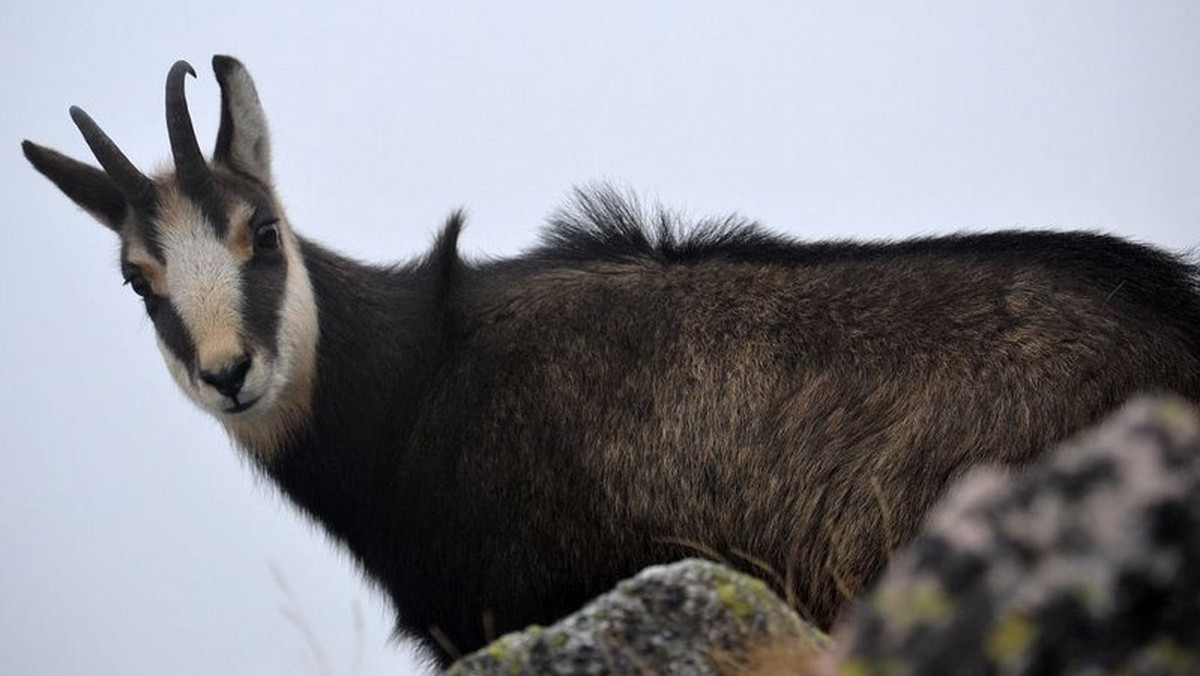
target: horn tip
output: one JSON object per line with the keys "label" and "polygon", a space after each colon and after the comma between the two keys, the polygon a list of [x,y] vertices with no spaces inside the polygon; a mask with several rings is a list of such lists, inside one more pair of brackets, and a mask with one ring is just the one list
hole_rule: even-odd
{"label": "horn tip", "polygon": [[182,71],[189,74],[193,77],[197,77],[196,72],[189,62],[185,60],[177,60],[172,67],[172,71]]}

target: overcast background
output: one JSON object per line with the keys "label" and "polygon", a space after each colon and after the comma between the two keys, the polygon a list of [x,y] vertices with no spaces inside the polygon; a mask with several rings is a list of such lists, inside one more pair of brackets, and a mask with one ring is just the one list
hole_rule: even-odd
{"label": "overcast background", "polygon": [[214,52],[238,55],[255,77],[273,129],[277,185],[299,230],[360,258],[386,260],[419,255],[448,211],[464,205],[471,215],[462,246],[471,254],[508,255],[532,243],[540,223],[574,185],[604,178],[635,189],[644,197],[696,215],[736,211],[798,237],[882,237],[1018,227],[1097,228],[1181,250],[1200,244],[1200,4],[1193,0],[943,2],[650,2],[646,0],[394,3],[207,2],[63,2],[18,0],[0,8],[0,183],[3,193],[0,287],[0,674],[396,674],[411,668],[402,648],[390,642],[386,605],[340,552],[238,457],[215,423],[188,404],[167,376],[139,302],[120,282],[114,238],[26,165],[18,146],[25,137],[91,161],[66,111],[74,103],[87,109],[136,163],[148,170],[169,155],[162,109],[164,75],[175,58],[189,58],[201,76],[187,85],[202,146],[215,139],[219,99],[208,61]]}

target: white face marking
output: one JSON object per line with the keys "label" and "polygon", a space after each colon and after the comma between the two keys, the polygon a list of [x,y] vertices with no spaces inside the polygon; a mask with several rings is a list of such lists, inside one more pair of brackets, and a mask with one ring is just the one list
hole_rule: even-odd
{"label": "white face marking", "polygon": [[197,352],[197,367],[202,370],[213,370],[236,358],[242,352],[240,310],[242,303],[240,267],[225,247],[204,223],[191,220],[185,224],[178,224],[162,233],[161,244],[166,262],[166,279],[171,301],[192,336]]}
{"label": "white face marking", "polygon": [[[250,452],[267,458],[308,412],[317,338],[317,310],[309,280],[295,237],[281,224],[283,252],[287,259],[287,276],[274,357],[266,346],[254,344],[243,328],[242,264],[228,245],[219,239],[197,208],[181,196],[164,200],[158,232],[159,243],[165,262],[166,295],[195,347],[195,363],[192,369],[179,360],[159,336],[158,343],[169,370],[181,389],[204,410],[216,416]],[[239,360],[245,354],[252,360],[239,393],[231,398],[201,379],[201,371],[219,372]],[[253,403],[248,409],[237,411],[238,406]]]}
{"label": "white face marking", "polygon": [[172,373],[188,395],[207,411],[218,415],[238,404],[199,379],[202,372],[220,372],[245,354],[251,354],[252,366],[238,398],[243,401],[253,400],[259,395],[262,366],[253,347],[244,344],[241,313],[242,303],[240,266],[209,226],[200,211],[184,199],[169,200],[158,230],[159,242],[165,261],[166,293],[195,347],[195,363],[190,371],[164,348]]}

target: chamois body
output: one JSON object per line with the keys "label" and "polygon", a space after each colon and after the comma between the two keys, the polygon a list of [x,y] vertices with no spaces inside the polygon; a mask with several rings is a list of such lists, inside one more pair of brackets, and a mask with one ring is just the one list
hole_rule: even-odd
{"label": "chamois body", "polygon": [[609,189],[584,191],[550,222],[541,245],[513,259],[471,263],[456,253],[461,216],[453,215],[426,257],[404,266],[373,266],[347,259],[294,233],[270,185],[265,125],[252,82],[236,60],[214,59],[223,96],[222,123],[211,165],[198,154],[182,94],[185,63],[168,76],[168,120],[177,172],[152,179],[143,178],[82,111],[72,111],[105,172],[27,142],[24,150],[34,166],[121,237],[123,274],[146,303],[171,373],[298,505],[341,541],[395,603],[399,628],[449,657],[510,629],[552,621],[647,565],[698,553],[716,555],[766,578],[822,627],[882,567],[890,551],[910,538],[947,481],[979,462],[1021,465],[1139,391],[1170,390],[1200,401],[1200,284],[1195,266],[1170,254],[1107,236],[1084,233],[1012,232],[869,244],[794,242],[733,218],[690,224],[642,209]]}
{"label": "chamois body", "polygon": [[[555,242],[514,260],[473,266],[458,260],[444,242],[422,265],[399,272],[360,266],[311,251],[307,258],[322,316],[314,436],[282,453],[273,474],[296,501],[340,536],[396,601],[401,626],[419,635],[436,626],[459,650],[475,648],[494,632],[551,621],[647,565],[701,552],[715,553],[761,576],[763,564],[811,619],[824,627],[884,563],[889,552],[911,536],[947,481],[977,462],[1021,464],[1142,390],[1172,390],[1200,400],[1200,307],[1191,270],[1162,253],[1116,239],[1083,233],[1002,233],[874,245],[789,243],[748,229],[725,231],[725,243],[687,242],[611,247],[616,223],[631,214],[610,196],[584,196],[597,220],[573,231],[560,224]],[[355,292],[337,282],[378,295],[347,304]]]}

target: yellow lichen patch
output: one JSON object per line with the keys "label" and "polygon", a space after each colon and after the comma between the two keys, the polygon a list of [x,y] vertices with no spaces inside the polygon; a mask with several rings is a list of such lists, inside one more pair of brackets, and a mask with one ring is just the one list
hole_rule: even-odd
{"label": "yellow lichen patch", "polygon": [[521,665],[521,660],[518,654],[513,651],[516,641],[510,639],[515,639],[517,635],[510,635],[488,645],[486,649],[486,653],[502,666],[510,676],[516,676],[520,673]]}
{"label": "yellow lichen patch", "polygon": [[985,649],[989,658],[998,663],[1007,664],[1017,662],[1025,655],[1035,638],[1035,629],[1029,619],[1023,616],[1015,614],[1009,614],[998,620],[989,632],[986,641]]}
{"label": "yellow lichen patch", "polygon": [[1113,602],[1112,595],[1112,588],[1096,579],[1086,579],[1078,582],[1067,591],[1071,597],[1078,601],[1080,605],[1087,609],[1093,617],[1100,617],[1109,612]]}
{"label": "yellow lichen patch", "polygon": [[952,602],[938,581],[930,579],[916,581],[907,587],[899,587],[887,586],[882,589],[874,601],[875,608],[899,631],[905,631],[917,625],[925,623],[939,623],[950,617],[953,607]]}
{"label": "yellow lichen patch", "polygon": [[1174,398],[1165,398],[1156,402],[1152,409],[1152,422],[1165,430],[1169,438],[1179,440],[1196,434],[1196,409],[1188,402]]}
{"label": "yellow lichen patch", "polygon": [[503,661],[507,660],[509,657],[509,652],[508,645],[503,641],[495,641],[487,647],[487,653],[498,660]]}
{"label": "yellow lichen patch", "polygon": [[1145,658],[1144,667],[1162,669],[1163,673],[1174,674],[1194,674],[1198,665],[1198,654],[1193,650],[1181,645],[1169,637],[1161,637],[1153,642],[1144,652]]}
{"label": "yellow lichen patch", "polygon": [[[755,615],[758,611],[774,608],[778,601],[766,583],[756,578],[741,575],[735,576],[721,574],[712,576],[717,599],[741,622]],[[770,633],[777,629],[772,612],[768,618]]]}
{"label": "yellow lichen patch", "polygon": [[839,663],[834,671],[835,676],[899,676],[911,672],[911,669],[907,668],[902,661],[895,658],[887,658],[876,661],[870,661],[856,657],[851,657]]}
{"label": "yellow lichen patch", "polygon": [[755,611],[753,600],[733,583],[729,582],[718,585],[716,589],[717,596],[721,603],[732,612],[738,620],[744,620],[752,616]]}

